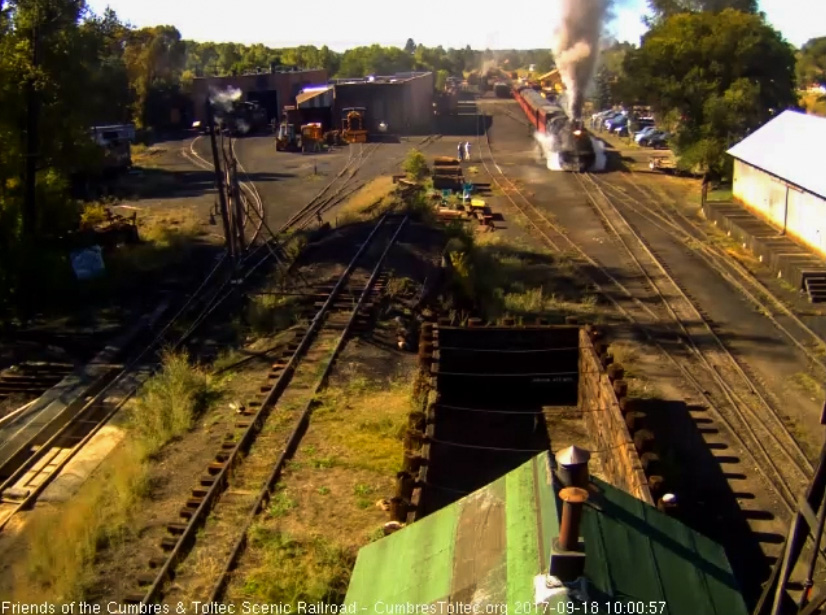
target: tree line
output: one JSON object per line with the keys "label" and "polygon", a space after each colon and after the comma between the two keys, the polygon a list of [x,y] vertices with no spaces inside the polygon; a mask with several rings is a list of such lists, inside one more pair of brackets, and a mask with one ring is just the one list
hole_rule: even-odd
{"label": "tree line", "polygon": [[[539,74],[554,66],[550,50],[481,50],[422,46],[409,38],[403,47],[362,46],[339,53],[323,47],[270,48],[266,46],[186,41],[174,26],[134,28],[109,9],[99,16],[90,11],[84,0],[0,0],[0,307],[14,293],[21,270],[16,265],[35,238],[53,239],[78,223],[78,204],[70,198],[70,179],[101,164],[103,157],[88,137],[89,126],[133,121],[140,129],[162,128],[170,123],[170,109],[186,103],[193,79],[204,76],[238,74],[272,66],[325,68],[332,77],[357,77],[413,70],[434,70],[439,88],[450,75],[461,75],[492,62],[511,70],[533,66]],[[648,103],[675,130],[677,151],[686,164],[699,163],[724,173],[726,148],[777,113],[796,104],[796,85],[826,84],[826,38],[814,39],[796,51],[757,13],[755,0],[649,0],[652,16],[640,46],[617,42],[602,51],[594,92],[597,105]],[[38,260],[47,252],[35,249]]]}

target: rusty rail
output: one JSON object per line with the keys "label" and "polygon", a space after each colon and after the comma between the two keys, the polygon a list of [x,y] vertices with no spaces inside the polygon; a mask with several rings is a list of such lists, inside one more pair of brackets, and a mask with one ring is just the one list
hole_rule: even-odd
{"label": "rusty rail", "polygon": [[[221,469],[209,478],[209,485],[202,496],[190,498],[189,518],[184,527],[179,528],[174,545],[144,594],[128,596],[125,601],[129,603],[149,604],[157,600],[165,583],[171,576],[178,563],[186,554],[193,544],[197,530],[206,519],[210,510],[227,484],[229,472],[241,452],[249,448],[257,436],[272,407],[289,384],[297,366],[309,348],[336,299],[358,263],[390,216],[386,213],[377,223],[348,265],[324,303],[311,322],[287,364],[253,416],[243,424],[244,431],[237,440],[224,442],[215,458]],[[380,268],[389,249],[406,221],[406,216],[400,224],[392,240],[376,267],[370,283],[365,287],[358,304],[325,370],[324,379],[328,375],[334,359],[349,331],[362,303]],[[285,453],[279,461],[273,473],[278,478],[287,451],[295,448],[300,440],[298,427],[305,423],[310,413],[305,410],[300,423],[291,437]],[[256,515],[264,498],[263,493],[256,502]],[[243,547],[243,542],[237,549],[239,555]],[[233,559],[238,558],[234,549]]]}

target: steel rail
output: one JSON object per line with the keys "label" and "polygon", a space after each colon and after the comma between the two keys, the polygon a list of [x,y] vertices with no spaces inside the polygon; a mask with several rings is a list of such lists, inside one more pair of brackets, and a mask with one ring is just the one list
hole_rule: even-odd
{"label": "steel rail", "polygon": [[221,600],[231,574],[246,546],[248,533],[258,514],[267,506],[273,490],[280,479],[285,464],[295,453],[306,431],[312,413],[317,404],[317,396],[325,387],[335,361],[345,346],[355,322],[379,275],[387,256],[408,220],[408,216],[404,216],[377,262],[370,277],[356,303],[345,327],[328,359],[324,369],[316,383],[311,396],[290,435],[283,450],[259,494],[219,577],[210,594],[208,602],[215,603]]}
{"label": "steel rail", "polygon": [[217,497],[224,489],[230,469],[243,450],[247,449],[252,443],[274,404],[289,384],[296,368],[313,341],[325,318],[357,264],[387,219],[387,214],[380,219],[338,280],[330,294],[309,325],[302,339],[292,356],[254,415],[250,417],[249,425],[226,456],[219,471],[187,523],[185,529],[180,533],[174,546],[155,575],[154,580],[140,599],[128,601],[149,604],[159,596],[164,584],[193,541],[197,530],[203,522]]}

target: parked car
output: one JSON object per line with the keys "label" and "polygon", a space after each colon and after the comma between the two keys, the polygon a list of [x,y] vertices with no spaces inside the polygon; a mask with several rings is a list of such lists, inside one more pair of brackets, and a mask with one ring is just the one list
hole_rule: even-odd
{"label": "parked car", "polygon": [[617,128],[621,126],[626,126],[628,122],[628,117],[622,113],[605,121],[605,128],[612,132]]}
{"label": "parked car", "polygon": [[600,127],[604,129],[608,127],[608,125],[614,117],[616,117],[620,114],[616,113],[615,113],[613,114],[608,115],[601,119],[600,123]]}
{"label": "parked car", "polygon": [[618,126],[613,129],[613,133],[619,137],[625,137],[629,136],[629,127],[630,123],[625,123],[625,124]]}
{"label": "parked car", "polygon": [[657,127],[652,125],[644,128],[636,133],[635,132],[634,138],[635,142],[639,144],[641,140],[649,136],[658,131]]}
{"label": "parked car", "polygon": [[639,145],[646,147],[650,146],[651,140],[664,134],[664,131],[656,130],[642,137],[639,141]]}
{"label": "parked car", "polygon": [[639,143],[642,147],[654,147],[658,148],[667,147],[667,142],[671,137],[670,133],[660,130],[658,130],[642,138]]}
{"label": "parked car", "polygon": [[650,137],[649,136],[648,143],[649,147],[656,149],[669,149],[669,144],[668,142],[672,136],[668,133],[662,132],[661,133],[657,133]]}

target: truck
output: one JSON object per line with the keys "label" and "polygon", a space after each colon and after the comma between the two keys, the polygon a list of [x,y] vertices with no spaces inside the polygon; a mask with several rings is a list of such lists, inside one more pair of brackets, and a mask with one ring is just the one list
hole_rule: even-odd
{"label": "truck", "polygon": [[116,125],[109,125],[91,126],[90,131],[90,136],[102,149],[104,153],[104,159],[103,168],[104,172],[120,172],[128,169],[132,166],[131,151],[131,144],[135,139],[135,127],[131,124],[120,124]]}

